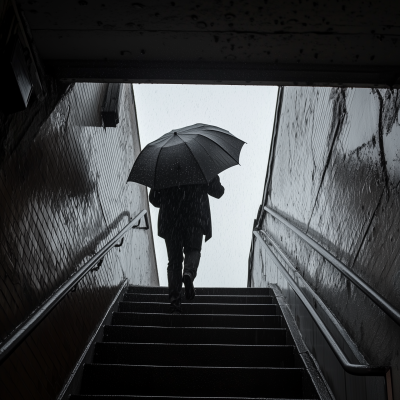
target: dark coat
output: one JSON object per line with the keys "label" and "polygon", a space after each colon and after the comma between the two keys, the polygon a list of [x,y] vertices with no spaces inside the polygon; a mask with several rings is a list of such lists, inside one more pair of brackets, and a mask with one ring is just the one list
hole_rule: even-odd
{"label": "dark coat", "polygon": [[206,242],[212,235],[211,215],[208,194],[219,199],[224,193],[224,188],[221,184],[218,175],[209,184],[199,185],[187,185],[159,190],[151,189],[149,199],[154,206],[160,208],[158,219],[158,235],[163,238],[167,236],[171,237],[175,232],[187,232],[194,228],[201,228],[205,237]]}

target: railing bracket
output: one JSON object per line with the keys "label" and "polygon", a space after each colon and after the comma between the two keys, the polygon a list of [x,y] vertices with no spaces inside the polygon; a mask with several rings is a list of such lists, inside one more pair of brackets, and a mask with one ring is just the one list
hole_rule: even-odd
{"label": "railing bracket", "polygon": [[124,237],[122,238],[120,243],[115,245],[115,247],[121,247],[123,245],[124,241]]}
{"label": "railing bracket", "polygon": [[104,258],[102,258],[97,264],[97,266],[91,269],[91,273],[92,272],[98,271],[102,264],[104,260]]}

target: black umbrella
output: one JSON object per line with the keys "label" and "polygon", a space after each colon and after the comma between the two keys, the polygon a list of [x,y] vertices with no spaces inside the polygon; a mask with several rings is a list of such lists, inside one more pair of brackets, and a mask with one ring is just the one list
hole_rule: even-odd
{"label": "black umbrella", "polygon": [[209,182],[218,174],[229,167],[239,164],[239,155],[244,142],[225,130],[218,127],[198,123],[191,126],[171,131],[145,147],[139,155],[134,164],[127,181],[133,181],[157,189],[194,184],[205,184]]}

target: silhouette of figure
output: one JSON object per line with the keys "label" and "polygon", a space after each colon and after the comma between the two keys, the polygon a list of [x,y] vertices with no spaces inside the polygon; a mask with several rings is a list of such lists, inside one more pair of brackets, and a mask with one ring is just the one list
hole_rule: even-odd
{"label": "silhouette of figure", "polygon": [[[200,259],[203,236],[205,234],[205,241],[209,240],[212,235],[211,215],[208,195],[219,199],[225,192],[218,175],[209,184],[193,185],[187,185],[158,190],[151,189],[149,199],[154,206],[160,208],[158,219],[158,235],[165,239],[168,257],[168,279],[170,307],[172,313],[181,313],[181,300],[182,280],[185,286],[185,295],[187,300],[193,300],[195,296],[193,282],[197,274]],[[185,259],[182,277],[182,264]]]}

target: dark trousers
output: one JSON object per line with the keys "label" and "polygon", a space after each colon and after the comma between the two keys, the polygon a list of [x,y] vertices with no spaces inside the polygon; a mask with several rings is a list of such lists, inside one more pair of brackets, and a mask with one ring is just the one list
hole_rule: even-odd
{"label": "dark trousers", "polygon": [[182,274],[182,263],[185,259],[183,274],[189,274],[193,280],[195,279],[200,260],[203,235],[202,229],[193,228],[193,229],[177,232],[170,236],[165,238],[168,257],[168,266],[167,270],[168,274],[169,298],[171,305],[171,310],[176,309],[180,310],[181,306]]}

